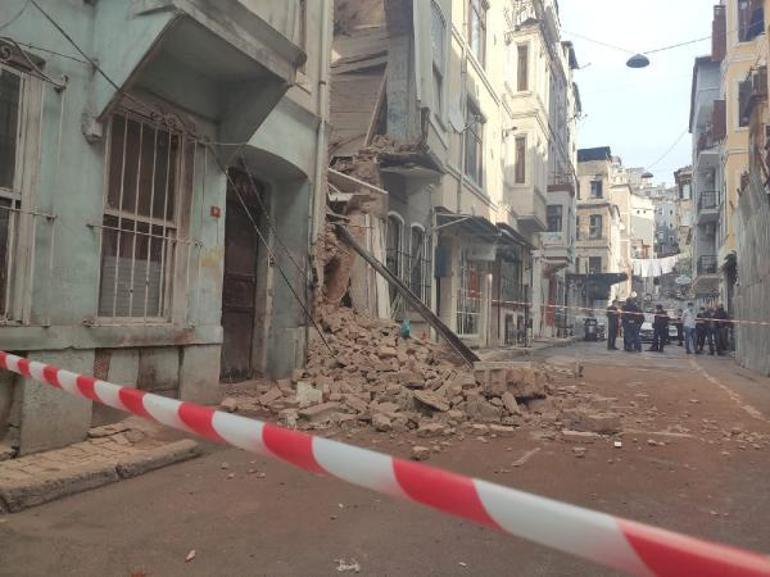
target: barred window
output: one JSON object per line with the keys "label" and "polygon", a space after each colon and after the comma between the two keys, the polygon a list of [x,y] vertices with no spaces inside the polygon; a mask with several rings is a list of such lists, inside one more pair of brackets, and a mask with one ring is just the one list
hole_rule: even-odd
{"label": "barred window", "polygon": [[410,260],[410,288],[414,294],[418,296],[424,304],[430,306],[431,302],[431,279],[432,269],[431,247],[430,238],[420,226],[413,225],[411,229]]}
{"label": "barred window", "polygon": [[152,122],[128,113],[118,113],[112,117],[109,129],[109,147],[107,159],[107,183],[102,231],[101,276],[98,312],[101,317],[132,317],[168,319],[174,275],[177,232],[177,211],[183,155],[194,150],[194,146],[186,144],[182,136]]}
{"label": "barred window", "polygon": [[19,72],[11,68],[0,65],[0,320],[5,319],[9,313],[12,288],[12,271],[14,267],[14,255],[16,251],[19,223],[19,211],[21,204],[21,194],[18,181],[17,168],[17,159],[20,148],[21,133],[20,128],[20,113],[22,106],[23,77]]}
{"label": "barred window", "polygon": [[461,283],[458,295],[457,320],[457,331],[459,335],[478,335],[480,329],[481,295],[480,276],[477,263],[467,259],[466,251],[462,251],[460,262],[460,279]]}

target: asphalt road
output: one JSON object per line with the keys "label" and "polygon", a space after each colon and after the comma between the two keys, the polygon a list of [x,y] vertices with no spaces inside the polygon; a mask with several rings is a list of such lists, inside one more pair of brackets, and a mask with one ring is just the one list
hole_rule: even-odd
{"label": "asphalt road", "polygon": [[[303,472],[232,449],[210,447],[202,458],[0,519],[0,577],[76,576],[81,577],[320,577],[350,574],[337,571],[339,559],[358,562],[361,576],[602,577],[616,574],[576,559],[421,508]],[[599,344],[583,344],[538,354],[579,360],[586,366],[579,388],[612,398],[624,415],[623,449],[614,448],[609,440],[589,444],[584,458],[575,458],[572,443],[541,438],[535,425],[509,439],[491,439],[487,444],[470,437],[431,459],[433,464],[591,508],[734,545],[770,552],[770,482],[770,444],[745,442],[747,433],[770,434],[770,381],[737,369],[730,358],[686,357],[679,347],[670,347],[665,354],[608,352]],[[392,439],[385,435],[365,434],[348,441],[405,456],[415,439]],[[535,448],[541,449],[522,466],[514,469],[511,463]],[[196,557],[185,561],[192,549]]]}

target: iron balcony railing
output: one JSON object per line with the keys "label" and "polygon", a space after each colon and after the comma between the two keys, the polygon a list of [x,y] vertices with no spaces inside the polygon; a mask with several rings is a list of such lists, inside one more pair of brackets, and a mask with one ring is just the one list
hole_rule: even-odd
{"label": "iron balcony railing", "polygon": [[699,196],[698,205],[698,211],[707,210],[714,210],[717,206],[717,191],[702,191]]}
{"label": "iron balcony railing", "polygon": [[703,255],[698,258],[697,264],[697,271],[699,275],[714,274],[718,274],[718,261],[716,255]]}

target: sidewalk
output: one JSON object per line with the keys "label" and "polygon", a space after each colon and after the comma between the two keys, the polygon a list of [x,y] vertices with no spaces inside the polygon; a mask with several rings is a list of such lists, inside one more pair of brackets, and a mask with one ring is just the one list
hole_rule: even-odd
{"label": "sidewalk", "polygon": [[63,497],[140,475],[163,466],[197,457],[201,452],[197,443],[188,439],[173,441],[163,440],[152,436],[157,431],[151,426],[133,419],[127,419],[121,423],[91,429],[88,440],[64,448],[0,462],[0,513],[13,513]]}

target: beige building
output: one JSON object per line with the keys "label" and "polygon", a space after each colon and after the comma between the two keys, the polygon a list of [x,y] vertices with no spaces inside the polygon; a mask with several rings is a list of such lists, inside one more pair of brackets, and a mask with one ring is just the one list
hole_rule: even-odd
{"label": "beige building", "polygon": [[[387,208],[379,214],[353,215],[373,231],[368,245],[445,323],[471,345],[488,346],[526,341],[538,295],[532,293],[532,252],[540,245],[540,233],[546,231],[550,124],[573,126],[563,137],[565,160],[574,144],[574,118],[566,110],[575,107],[576,95],[569,75],[571,50],[559,42],[556,3],[487,2],[483,0],[434,0],[427,2],[368,0],[336,0],[332,72],[332,135],[330,145],[331,166],[341,177],[362,180],[383,199]],[[410,311],[396,291],[381,286],[371,311],[400,320],[410,319],[417,332],[428,332],[418,315]],[[550,119],[551,66],[563,66],[559,90],[561,120]],[[520,10],[525,3],[543,22],[533,26]]]}
{"label": "beige building", "polygon": [[[535,244],[540,248],[534,252],[532,282],[532,301],[543,305],[532,308],[533,331],[536,336],[563,336],[574,322],[566,307],[570,300],[568,274],[574,272],[575,259],[576,175],[576,121],[581,112],[580,96],[572,75],[578,66],[572,43],[560,42],[561,24],[557,2],[550,0],[530,0],[514,4],[509,16],[510,29],[506,37],[508,48],[504,100],[516,128],[506,141],[508,158],[513,159],[506,176],[506,188],[525,234],[538,234]],[[522,164],[516,160],[526,150],[526,162]]]}
{"label": "beige building", "polygon": [[[581,306],[603,308],[614,298],[625,299],[629,277],[628,270],[627,246],[624,242],[624,230],[623,215],[619,206],[617,185],[613,187],[614,175],[614,161],[609,147],[578,150],[578,164],[579,190],[577,212],[577,249],[575,282],[579,291]],[[630,186],[628,192],[630,207]]]}
{"label": "beige building", "polygon": [[749,106],[752,99],[752,84],[751,77],[767,44],[764,16],[763,0],[741,0],[737,2],[722,0],[715,10],[713,59],[721,64],[721,80],[720,99],[724,101],[724,106],[726,134],[721,147],[721,164],[724,196],[716,201],[721,216],[716,234],[717,250],[717,264],[720,274],[719,298],[731,309],[733,304],[734,282],[726,272],[725,266],[736,252],[735,223],[735,209],[739,200],[739,192],[746,184],[749,162],[749,129],[750,119]]}

